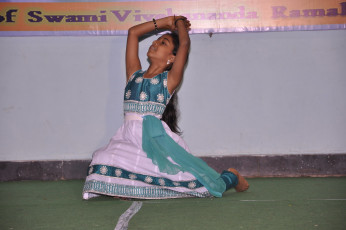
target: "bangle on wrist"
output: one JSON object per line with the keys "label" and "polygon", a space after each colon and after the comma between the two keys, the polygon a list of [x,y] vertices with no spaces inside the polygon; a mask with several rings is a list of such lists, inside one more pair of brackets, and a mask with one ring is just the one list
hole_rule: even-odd
{"label": "bangle on wrist", "polygon": [[158,31],[158,28],[155,18],[153,18],[153,22],[155,27],[155,31]]}
{"label": "bangle on wrist", "polygon": [[175,20],[175,26],[177,26],[177,22],[180,20],[186,21],[185,20],[184,18],[179,18]]}

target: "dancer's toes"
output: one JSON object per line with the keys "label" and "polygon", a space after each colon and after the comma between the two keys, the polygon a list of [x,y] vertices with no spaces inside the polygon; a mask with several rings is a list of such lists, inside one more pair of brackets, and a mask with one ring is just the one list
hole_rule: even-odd
{"label": "dancer's toes", "polygon": [[247,190],[249,187],[249,185],[245,178],[239,174],[239,173],[236,169],[232,168],[229,168],[228,171],[229,171],[236,175],[238,179],[238,184],[239,185],[235,186],[235,190],[238,192],[242,192]]}

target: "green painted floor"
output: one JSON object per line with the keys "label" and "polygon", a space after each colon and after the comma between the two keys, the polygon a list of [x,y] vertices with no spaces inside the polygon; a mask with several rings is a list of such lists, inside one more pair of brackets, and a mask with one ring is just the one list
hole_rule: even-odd
{"label": "green painted floor", "polygon": [[[145,229],[150,230],[162,229],[167,230],[173,229],[182,230],[203,230],[246,229],[253,230],[257,229],[274,230],[286,229],[299,230],[317,229],[334,230],[346,230],[346,177],[340,178],[257,178],[249,179],[250,188],[247,192],[239,193],[232,191],[226,192],[223,198],[200,198],[165,200],[153,200],[143,201],[143,205],[139,212],[130,220],[129,230]],[[53,230],[58,229],[77,230],[81,229],[86,230],[90,229],[113,230],[119,217],[133,202],[106,197],[85,201],[81,200],[81,193],[84,181],[76,180],[74,181],[65,181],[43,182],[39,181],[7,182],[0,183],[0,230],[16,229],[27,230],[36,229]]]}

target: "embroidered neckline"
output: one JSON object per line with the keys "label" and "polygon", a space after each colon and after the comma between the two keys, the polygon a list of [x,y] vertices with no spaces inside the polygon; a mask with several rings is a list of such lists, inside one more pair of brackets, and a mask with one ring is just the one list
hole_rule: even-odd
{"label": "embroidered neckline", "polygon": [[147,71],[147,70],[143,71],[142,72],[142,78],[145,79],[152,79],[159,76],[164,73],[168,71],[166,71],[162,72],[150,78],[147,78],[143,77],[144,75]]}

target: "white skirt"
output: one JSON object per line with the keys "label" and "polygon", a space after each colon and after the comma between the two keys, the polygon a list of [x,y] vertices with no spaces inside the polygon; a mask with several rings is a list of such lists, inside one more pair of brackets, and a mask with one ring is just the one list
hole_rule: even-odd
{"label": "white skirt", "polygon": [[[186,172],[179,172],[174,175],[160,172],[158,168],[142,149],[142,118],[134,114],[126,114],[124,123],[112,138],[108,145],[95,151],[93,155],[92,161],[89,167],[87,176],[83,191],[83,199],[89,199],[96,196],[103,195],[143,199],[162,199],[173,198],[196,197],[207,197],[211,196],[207,189],[190,173]],[[187,151],[190,151],[183,139],[178,135],[172,132],[166,123],[162,121],[163,126],[170,137]]]}

